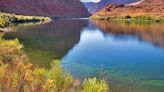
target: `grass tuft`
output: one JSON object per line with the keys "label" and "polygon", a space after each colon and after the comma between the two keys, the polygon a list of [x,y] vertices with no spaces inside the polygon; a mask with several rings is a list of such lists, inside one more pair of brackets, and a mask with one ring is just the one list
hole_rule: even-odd
{"label": "grass tuft", "polygon": [[101,80],[94,78],[87,78],[89,79],[85,79],[83,83],[83,92],[109,92],[109,88],[107,82],[105,80]]}

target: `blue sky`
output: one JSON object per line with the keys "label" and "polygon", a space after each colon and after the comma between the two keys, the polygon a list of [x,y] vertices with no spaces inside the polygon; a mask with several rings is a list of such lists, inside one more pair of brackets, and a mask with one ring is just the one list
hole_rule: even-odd
{"label": "blue sky", "polygon": [[100,0],[80,0],[83,2],[98,2],[102,0]]}

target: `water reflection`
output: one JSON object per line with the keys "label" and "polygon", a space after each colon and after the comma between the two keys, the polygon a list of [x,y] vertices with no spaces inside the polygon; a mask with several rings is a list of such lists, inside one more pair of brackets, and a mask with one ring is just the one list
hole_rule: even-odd
{"label": "water reflection", "polygon": [[136,37],[140,40],[146,41],[151,43],[157,46],[159,46],[163,48],[164,48],[164,28],[163,23],[159,24],[161,23],[154,23],[144,22],[146,23],[140,22],[119,22],[113,21],[111,22],[107,21],[95,20],[93,21],[92,22],[92,23],[99,27],[99,28],[105,32],[109,33],[115,35],[113,36],[121,37],[121,39],[124,39],[124,36],[126,39],[127,35],[129,35],[135,37]]}
{"label": "water reflection", "polygon": [[[72,20],[59,20],[61,21],[55,20],[50,23],[41,25],[27,26],[18,26],[11,28],[15,31],[4,33],[6,34],[2,37],[5,39],[11,39],[18,38],[23,45],[24,45],[26,50],[25,51],[32,57],[34,58],[31,59],[35,59],[35,62],[33,63],[38,63],[42,66],[49,65],[50,61],[51,61],[55,58],[57,59],[61,59],[69,50],[70,49],[79,41],[80,37],[80,29],[81,31],[83,27],[87,26],[88,22],[84,21]],[[34,57],[35,55],[37,57]],[[42,53],[47,53],[45,54]]]}
{"label": "water reflection", "polygon": [[113,92],[162,92],[164,87],[164,59],[164,48],[163,50],[164,42],[164,35],[163,37],[164,27],[160,24],[149,24],[123,23],[103,21],[91,21],[88,27],[87,27],[82,30],[79,43],[74,46],[63,58],[62,61],[65,63],[63,64],[65,68],[70,70],[74,75],[76,77],[80,78],[84,78],[90,76],[94,76],[98,75],[99,68],[103,65],[104,73],[104,77],[109,80],[111,87]]}
{"label": "water reflection", "polygon": [[164,88],[164,48],[164,28],[163,24],[142,23],[120,22],[97,21],[79,20],[73,19],[75,20],[55,20],[50,23],[41,25],[29,26],[18,26],[13,28],[14,31],[6,33],[3,37],[5,39],[9,39],[18,38],[25,47],[25,51],[33,61],[33,63],[42,67],[49,67],[50,62],[55,58],[62,59],[62,63],[65,69],[69,70],[77,78],[82,78],[90,76],[98,76],[98,71],[103,65],[104,72],[104,76],[110,83],[113,92],[163,92]]}

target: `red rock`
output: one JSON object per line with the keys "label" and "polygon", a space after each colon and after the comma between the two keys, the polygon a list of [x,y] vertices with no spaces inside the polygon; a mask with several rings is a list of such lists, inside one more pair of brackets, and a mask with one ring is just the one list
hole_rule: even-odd
{"label": "red rock", "polygon": [[19,14],[26,15],[38,15],[54,17],[84,17],[89,16],[89,14],[87,10],[84,5],[79,1],[81,0],[0,0],[0,11],[6,12]]}
{"label": "red rock", "polygon": [[96,18],[107,17],[124,16],[128,15],[133,16],[138,16],[142,15],[149,16],[155,17],[154,16],[158,17],[162,17],[163,19],[164,15],[164,0],[143,0],[139,3],[133,4],[122,5],[110,4],[106,6],[102,9],[96,13],[91,17],[95,18],[94,17]]}

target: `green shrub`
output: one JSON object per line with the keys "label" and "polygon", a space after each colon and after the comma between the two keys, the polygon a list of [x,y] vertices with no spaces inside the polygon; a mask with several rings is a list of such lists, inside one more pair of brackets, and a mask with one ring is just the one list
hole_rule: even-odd
{"label": "green shrub", "polygon": [[132,17],[130,15],[126,15],[125,18],[126,19],[130,19]]}
{"label": "green shrub", "polygon": [[10,23],[9,19],[5,17],[0,15],[0,28],[2,28],[7,27]]}
{"label": "green shrub", "polygon": [[95,78],[87,78],[89,79],[85,79],[83,83],[83,92],[109,92],[109,88],[107,82],[104,80],[99,80]]}
{"label": "green shrub", "polygon": [[49,22],[51,19],[47,17],[37,16],[28,16],[18,15],[6,13],[0,13],[0,28],[8,27],[8,26],[12,24],[25,23],[30,23],[45,22]]}

